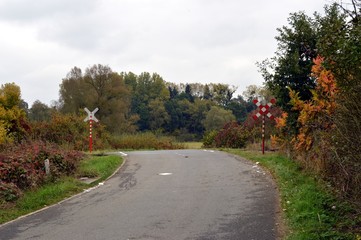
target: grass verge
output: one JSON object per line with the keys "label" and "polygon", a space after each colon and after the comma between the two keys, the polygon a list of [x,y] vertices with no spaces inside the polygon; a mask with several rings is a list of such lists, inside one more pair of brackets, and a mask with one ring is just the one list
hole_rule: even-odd
{"label": "grass verge", "polygon": [[332,193],[327,185],[310,174],[303,172],[297,163],[277,153],[267,153],[263,156],[260,152],[237,150],[239,149],[230,149],[226,151],[256,162],[268,169],[273,175],[277,182],[279,188],[283,213],[288,231],[286,239],[291,240],[298,240],[303,239],[307,240],[318,239],[361,239],[361,235],[352,231],[352,227],[361,223],[361,216],[355,217],[354,212],[350,206],[338,200]]}
{"label": "grass verge", "polygon": [[[15,202],[0,205],[0,224],[4,223],[17,218],[23,215],[33,212],[42,208],[56,203],[64,199],[81,192],[85,189],[107,179],[121,164],[123,160],[120,156],[110,155],[108,156],[92,156],[81,161],[81,163],[76,174],[70,177],[62,177],[55,182],[51,182],[44,185],[35,190],[25,192],[23,196]],[[77,178],[80,176],[85,176],[94,178],[98,179],[90,184],[83,183]]]}
{"label": "grass verge", "polygon": [[122,158],[116,155],[107,155],[103,156],[94,156],[90,158],[86,159],[81,162],[79,167],[78,170],[77,175],[81,177],[97,178],[97,180],[91,184],[93,184],[93,185],[105,180],[106,179],[120,166],[123,161]]}
{"label": "grass verge", "polygon": [[202,142],[183,142],[182,144],[184,145],[186,149],[201,149],[203,144]]}

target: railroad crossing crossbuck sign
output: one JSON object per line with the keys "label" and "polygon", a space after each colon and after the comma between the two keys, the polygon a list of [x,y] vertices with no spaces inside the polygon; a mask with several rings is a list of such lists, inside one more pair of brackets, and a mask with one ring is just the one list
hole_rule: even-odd
{"label": "railroad crossing crossbuck sign", "polygon": [[253,114],[253,119],[256,120],[261,116],[262,116],[262,152],[264,155],[265,141],[265,116],[266,116],[271,119],[274,119],[274,117],[269,111],[270,107],[274,104],[276,103],[276,101],[275,99],[271,99],[267,104],[263,105],[261,103],[258,99],[254,99],[253,102],[255,104],[259,107],[259,112],[254,115]]}
{"label": "railroad crossing crossbuck sign", "polygon": [[93,121],[98,122],[99,120],[94,116],[95,114],[99,109],[99,108],[94,109],[92,112],[86,108],[83,109],[87,112],[88,116],[84,119],[84,123],[85,122],[89,120],[89,148],[90,154],[92,151],[92,127]]}
{"label": "railroad crossing crossbuck sign", "polygon": [[260,108],[260,111],[254,115],[253,116],[253,117],[256,121],[261,115],[265,115],[271,119],[274,119],[274,116],[269,112],[269,108],[274,104],[275,104],[276,100],[275,99],[271,99],[270,102],[265,105],[262,105],[260,101],[256,99],[254,99],[253,102],[255,104]]}

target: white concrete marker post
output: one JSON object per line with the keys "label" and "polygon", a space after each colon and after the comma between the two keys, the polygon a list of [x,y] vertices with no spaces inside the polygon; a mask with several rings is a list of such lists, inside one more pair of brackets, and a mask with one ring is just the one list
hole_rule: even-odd
{"label": "white concrete marker post", "polygon": [[45,171],[46,175],[49,175],[50,173],[50,163],[49,159],[46,159],[44,162],[45,167]]}
{"label": "white concrete marker post", "polygon": [[85,122],[89,120],[89,148],[90,154],[92,151],[92,127],[93,121],[98,122],[99,120],[94,116],[95,114],[99,109],[99,108],[94,109],[91,113],[85,106],[84,110],[87,112],[88,116],[84,119],[84,123]]}

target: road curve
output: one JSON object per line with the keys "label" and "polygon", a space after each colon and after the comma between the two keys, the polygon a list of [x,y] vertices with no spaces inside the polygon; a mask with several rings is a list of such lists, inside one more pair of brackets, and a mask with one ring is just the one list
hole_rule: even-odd
{"label": "road curve", "polygon": [[81,240],[103,239],[130,240],[173,239],[178,240],[189,239],[193,240],[246,239],[272,240],[277,238],[275,214],[277,207],[277,191],[270,177],[256,165],[229,154],[217,151],[203,150],[172,150],[170,151],[148,151],[128,152],[127,161],[123,168],[103,185],[40,212],[4,225],[0,226],[0,239],[47,239],[57,240],[64,239]]}

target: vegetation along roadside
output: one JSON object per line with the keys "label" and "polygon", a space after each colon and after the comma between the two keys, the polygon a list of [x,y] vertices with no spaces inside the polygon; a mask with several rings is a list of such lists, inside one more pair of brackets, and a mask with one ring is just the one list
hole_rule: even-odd
{"label": "vegetation along roadside", "polygon": [[[40,209],[58,202],[66,198],[81,192],[88,188],[93,186],[106,179],[123,163],[123,159],[119,156],[115,155],[102,155],[100,156],[88,156],[80,161],[79,166],[73,175],[67,176],[63,176],[56,180],[46,183],[35,190],[33,189],[24,192],[21,197],[15,201],[9,202],[0,202],[0,224],[4,223]],[[90,179],[87,183],[79,179],[86,177]]]}
{"label": "vegetation along roadside", "polygon": [[278,153],[273,152],[269,152],[263,155],[259,152],[253,151],[246,151],[238,149],[227,149],[225,151],[259,163],[262,166],[266,168],[271,172],[275,179],[279,188],[282,212],[287,228],[286,239],[292,240],[301,239],[361,239],[360,227],[361,225],[361,218],[350,204],[344,202],[336,198],[328,184],[317,179],[313,176],[303,171],[298,163],[287,158]]}

